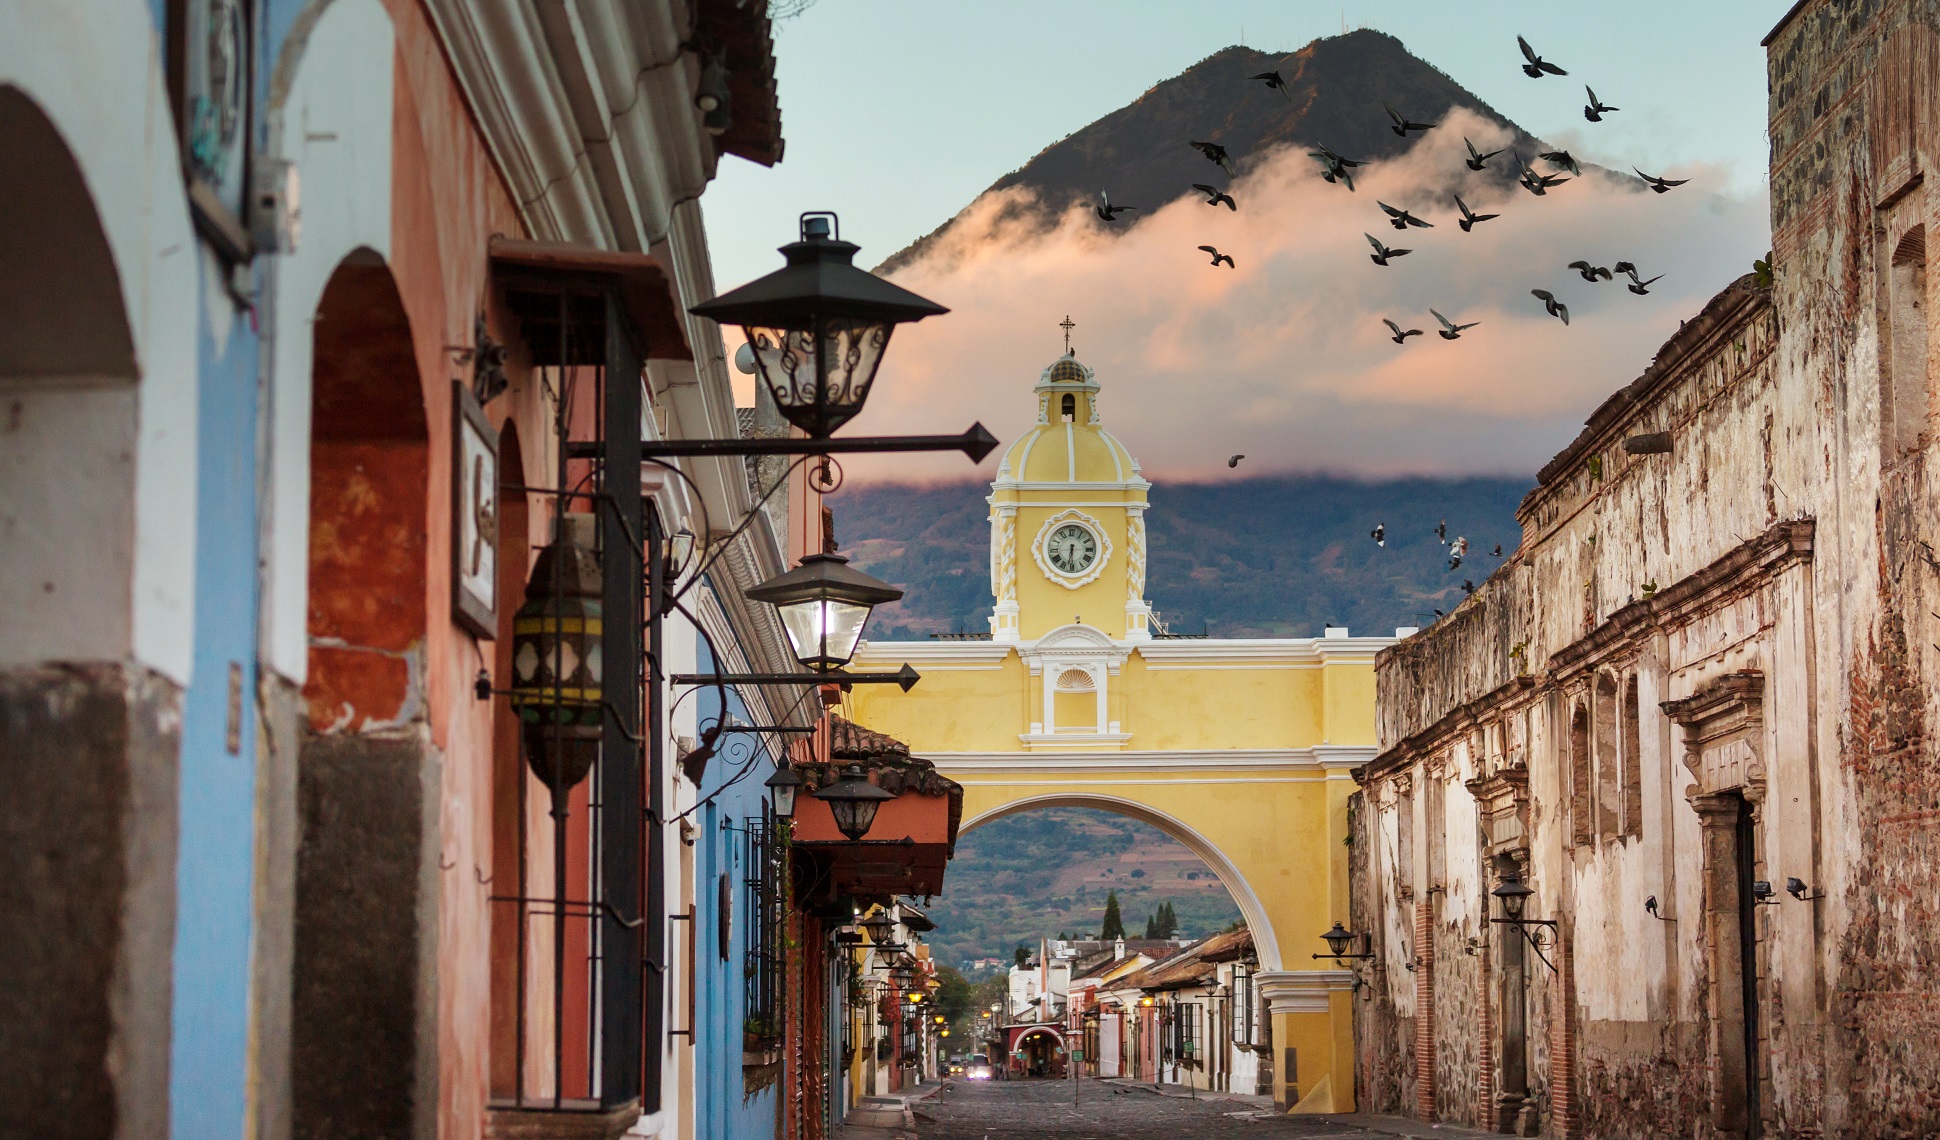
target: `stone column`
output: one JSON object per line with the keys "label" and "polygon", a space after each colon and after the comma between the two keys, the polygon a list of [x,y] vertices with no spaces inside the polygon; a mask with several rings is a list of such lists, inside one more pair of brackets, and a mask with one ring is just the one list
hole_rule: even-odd
{"label": "stone column", "polygon": [[1353,1032],[1354,973],[1349,969],[1268,971],[1257,974],[1260,993],[1270,1012],[1273,1042],[1280,1052],[1274,1071],[1275,1107],[1280,1112],[1335,1113],[1354,1111]]}

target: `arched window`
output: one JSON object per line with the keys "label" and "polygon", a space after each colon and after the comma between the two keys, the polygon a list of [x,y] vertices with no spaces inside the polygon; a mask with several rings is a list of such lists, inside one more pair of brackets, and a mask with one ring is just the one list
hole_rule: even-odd
{"label": "arched window", "polygon": [[1578,702],[1572,710],[1566,760],[1570,782],[1570,807],[1573,843],[1580,846],[1589,844],[1594,836],[1589,735],[1590,717],[1588,709]]}
{"label": "arched window", "polygon": [[1611,674],[1605,673],[1597,676],[1592,720],[1595,742],[1596,804],[1596,834],[1601,839],[1613,838],[1618,834],[1621,817],[1622,760],[1618,747],[1618,693],[1616,680]]}
{"label": "arched window", "polygon": [[1062,396],[1061,409],[1061,414],[1064,422],[1074,422],[1076,414],[1076,400],[1074,394],[1066,394]]}
{"label": "arched window", "polygon": [[1926,243],[1923,226],[1915,225],[1901,238],[1891,255],[1887,297],[1888,368],[1884,369],[1881,416],[1885,457],[1890,460],[1918,447],[1926,431],[1929,408],[1928,360],[1928,327],[1926,315]]}
{"label": "arched window", "polygon": [[1622,719],[1623,791],[1623,819],[1622,834],[1626,836],[1641,836],[1642,811],[1641,796],[1640,717],[1638,679],[1634,672],[1627,679],[1624,691]]}

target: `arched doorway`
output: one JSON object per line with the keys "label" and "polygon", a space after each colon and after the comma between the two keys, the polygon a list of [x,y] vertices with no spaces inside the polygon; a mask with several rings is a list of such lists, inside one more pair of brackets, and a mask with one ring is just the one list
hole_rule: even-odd
{"label": "arched doorway", "polygon": [[0,1115],[0,1133],[15,1135],[158,1134],[166,1130],[180,688],[136,662],[134,611],[139,374],[118,266],[80,166],[52,119],[19,88],[0,84],[0,131],[9,155],[0,168],[0,746],[9,785],[0,813],[0,943],[0,1058],[14,1076]]}
{"label": "arched doorway", "polygon": [[360,249],[338,265],[323,293],[314,324],[305,711],[298,749],[299,828],[292,1021],[292,1099],[295,1136],[413,1135],[435,1103],[435,1067],[426,1062],[434,983],[429,942],[436,919],[436,757],[429,744],[423,687],[427,602],[428,432],[409,323],[390,271],[376,254]]}
{"label": "arched doorway", "polygon": [[1009,1060],[1014,1072],[1023,1077],[1060,1078],[1066,1077],[1068,1056],[1062,1034],[1047,1025],[1027,1028],[1014,1039]]}

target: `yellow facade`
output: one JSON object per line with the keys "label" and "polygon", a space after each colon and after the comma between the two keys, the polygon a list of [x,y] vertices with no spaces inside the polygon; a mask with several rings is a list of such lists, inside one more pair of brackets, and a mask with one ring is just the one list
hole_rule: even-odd
{"label": "yellow facade", "polygon": [[[893,670],[909,662],[923,678],[908,694],[890,685],[858,686],[847,699],[854,721],[905,741],[965,788],[964,831],[1010,813],[1043,806],[1094,806],[1150,822],[1185,843],[1222,877],[1252,929],[1260,957],[1261,991],[1274,1011],[1276,1100],[1300,1112],[1353,1110],[1352,974],[1312,960],[1332,922],[1348,923],[1346,808],[1352,769],[1373,756],[1375,742],[1374,655],[1390,638],[1350,637],[1344,628],[1302,640],[1173,638],[1163,634],[1145,597],[1147,483],[1130,451],[1103,427],[1096,375],[1069,352],[1046,369],[1035,387],[1038,423],[1006,450],[990,495],[992,614],[989,640],[864,643],[854,663],[858,670]],[[1297,1072],[1286,1073],[1287,1048],[1296,1050]]]}

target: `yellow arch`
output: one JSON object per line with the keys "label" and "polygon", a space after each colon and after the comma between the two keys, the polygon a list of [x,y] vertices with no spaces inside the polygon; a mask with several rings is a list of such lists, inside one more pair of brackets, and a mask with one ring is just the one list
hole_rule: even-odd
{"label": "yellow arch", "polygon": [[[1124,796],[1094,791],[1086,792],[1054,792],[1024,796],[990,808],[968,819],[959,830],[963,835],[986,823],[1036,808],[1079,807],[1110,811],[1154,826],[1189,849],[1211,868],[1234,900],[1253,935],[1262,970],[1280,970],[1282,966],[1278,939],[1272,920],[1251,884],[1221,849],[1198,830],[1171,815],[1152,806]],[[977,785],[966,784],[966,815],[969,811],[970,789]]]}

